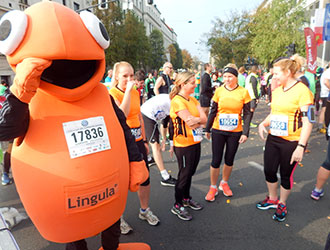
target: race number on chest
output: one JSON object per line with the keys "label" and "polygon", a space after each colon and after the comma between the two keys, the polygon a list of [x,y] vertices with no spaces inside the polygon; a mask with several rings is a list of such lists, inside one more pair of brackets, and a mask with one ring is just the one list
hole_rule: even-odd
{"label": "race number on chest", "polygon": [[231,131],[237,128],[238,124],[238,114],[220,114],[219,117],[219,128],[220,130]]}
{"label": "race number on chest", "polygon": [[270,133],[275,136],[288,136],[288,116],[284,115],[271,115],[270,129]]}
{"label": "race number on chest", "polygon": [[107,131],[103,116],[95,117],[74,121],[63,123],[63,128],[71,159],[86,155],[106,150],[111,149],[109,138],[107,132]]}

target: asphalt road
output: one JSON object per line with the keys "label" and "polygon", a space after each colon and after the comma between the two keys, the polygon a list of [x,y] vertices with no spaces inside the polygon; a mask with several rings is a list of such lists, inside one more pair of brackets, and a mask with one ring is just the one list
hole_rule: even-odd
{"label": "asphalt road", "polygon": [[[310,193],[314,186],[317,171],[320,165],[325,159],[327,142],[323,134],[313,132],[309,142],[309,148],[311,152],[305,155],[301,165],[296,170],[294,176],[294,187],[288,201],[288,212],[287,219],[282,223],[271,220],[274,210],[263,211],[256,209],[255,204],[266,197],[266,187],[262,170],[264,143],[257,134],[257,129],[251,129],[249,140],[239,148],[231,178],[229,182],[234,194],[232,198],[226,198],[220,192],[214,203],[208,203],[204,199],[209,186],[209,167],[211,159],[211,151],[210,142],[204,140],[202,144],[202,156],[196,173],[193,179],[191,194],[195,200],[199,201],[204,205],[204,209],[200,211],[192,211],[193,221],[182,221],[169,211],[174,201],[174,188],[160,186],[160,174],[155,166],[151,167],[151,188],[150,207],[162,222],[157,226],[151,226],[138,218],[138,199],[136,193],[129,193],[125,214],[125,218],[134,230],[131,234],[121,237],[121,242],[144,242],[149,244],[153,250],[200,250],[204,249],[219,250],[260,250],[264,249],[273,250],[283,249],[296,250],[323,250],[327,236],[330,231],[330,194],[329,181],[325,187],[325,195],[318,203],[310,198]],[[22,250],[53,250],[64,249],[64,245],[48,242],[42,238],[28,218],[11,230],[18,244]],[[0,207],[11,206],[23,210],[14,185],[0,187]],[[262,103],[258,107],[253,122],[258,124],[269,113],[269,107]],[[177,173],[177,165],[175,159],[171,160],[167,151],[164,155],[166,167],[174,177]],[[88,238],[88,245],[91,250],[97,250],[100,245],[99,237]]]}

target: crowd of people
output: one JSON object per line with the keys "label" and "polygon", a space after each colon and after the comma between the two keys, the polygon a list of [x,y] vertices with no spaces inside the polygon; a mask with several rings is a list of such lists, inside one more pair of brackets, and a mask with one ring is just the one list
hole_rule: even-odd
{"label": "crowd of people", "polygon": [[[305,73],[305,59],[297,55],[290,58],[280,58],[266,71],[255,65],[251,66],[248,72],[243,66],[239,68],[234,64],[229,64],[220,70],[215,70],[209,62],[204,65],[204,73],[197,71],[174,72],[173,65],[167,61],[163,66],[161,72],[153,71],[147,73],[142,70],[135,71],[128,62],[118,62],[107,73],[104,83],[115,102],[125,115],[127,123],[148,169],[151,164],[157,165],[161,176],[161,185],[175,187],[173,206],[170,211],[183,220],[191,220],[192,216],[187,209],[200,210],[204,207],[190,195],[193,176],[197,169],[201,154],[201,142],[204,138],[211,139],[212,155],[210,162],[210,187],[204,198],[207,202],[214,202],[219,190],[227,197],[234,196],[229,183],[239,145],[244,143],[248,140],[250,128],[258,127],[252,121],[259,102],[263,99],[270,107],[270,114],[259,124],[258,131],[261,138],[266,141],[264,149],[264,173],[268,191],[267,197],[255,206],[261,210],[276,209],[272,219],[283,222],[287,214],[287,200],[291,190],[293,181],[292,176],[297,164],[302,161],[304,153],[308,152],[308,139],[312,130],[312,125],[317,114],[317,132],[326,133],[330,120],[329,96],[330,82],[330,69],[323,70],[319,67],[314,77]],[[138,217],[153,226],[157,225],[161,221],[149,207],[150,187],[150,176],[140,187],[138,194],[140,205]],[[323,187],[330,174],[330,142],[328,146],[327,158],[318,171],[316,185],[310,197],[318,201],[324,194]],[[13,183],[9,174],[11,142],[1,142],[1,147],[4,154],[2,180],[2,186]],[[175,154],[178,166],[178,174],[176,178],[172,177],[165,167],[162,154],[165,149],[168,143],[171,155]],[[134,229],[122,217],[120,224],[122,234],[126,234]],[[278,184],[277,173],[279,169],[280,175],[280,191],[278,196]],[[223,167],[220,175],[220,168],[223,157]],[[263,137],[266,132],[267,138]]]}
{"label": "crowd of people", "polygon": [[[175,186],[175,200],[171,212],[183,220],[192,220],[188,207],[197,211],[204,207],[190,196],[191,181],[199,162],[201,152],[200,145],[203,138],[211,139],[212,151],[212,157],[210,165],[210,186],[204,200],[212,203],[220,190],[227,197],[234,196],[229,184],[230,175],[232,171],[236,154],[240,145],[248,140],[250,128],[258,127],[251,121],[260,101],[264,100],[270,107],[271,112],[259,125],[258,129],[260,137],[266,141],[264,152],[264,171],[268,192],[267,198],[255,205],[258,209],[265,210],[272,208],[276,210],[272,219],[282,222],[287,214],[286,202],[292,187],[294,170],[303,157],[304,153],[308,152],[308,139],[312,130],[312,123],[317,122],[317,132],[326,133],[330,118],[330,110],[326,111],[330,86],[330,68],[324,71],[320,67],[314,75],[305,70],[306,60],[298,55],[288,58],[280,58],[266,71],[256,65],[250,66],[248,72],[243,65],[240,69],[234,64],[229,64],[220,70],[215,70],[209,62],[204,65],[204,74],[198,71],[173,74],[173,65],[169,62],[165,62],[160,75],[155,71],[144,74],[144,84],[136,84],[143,79],[137,76],[139,71],[134,75],[135,87],[139,92],[141,99],[142,127],[141,140],[150,144],[154,160],[160,171],[162,178],[161,184],[167,186]],[[325,194],[322,188],[329,176],[330,155],[319,169],[315,188],[310,195],[316,201]],[[176,179],[169,175],[164,165],[161,152],[165,150],[169,138],[171,156],[175,153],[178,165],[178,174]],[[278,183],[277,176],[278,169],[280,173],[280,195],[277,194]],[[220,169],[222,158],[224,162],[219,183]],[[121,85],[115,83],[114,89],[118,89]],[[118,69],[114,68],[115,78],[117,73]],[[126,92],[121,89],[123,97]],[[151,164],[145,155],[146,162]],[[148,152],[148,144],[144,151]],[[264,133],[268,134],[265,140]],[[314,121],[317,114],[318,120]],[[141,206],[141,211],[146,208]],[[136,108],[140,108],[136,102]]]}

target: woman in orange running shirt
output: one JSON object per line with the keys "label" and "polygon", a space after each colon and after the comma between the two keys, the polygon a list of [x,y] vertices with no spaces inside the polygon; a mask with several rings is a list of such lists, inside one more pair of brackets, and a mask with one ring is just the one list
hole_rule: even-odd
{"label": "woman in orange running shirt", "polygon": [[202,139],[202,127],[206,122],[206,115],[202,110],[199,103],[192,95],[196,86],[194,74],[189,72],[179,73],[175,82],[175,85],[170,94],[171,104],[170,113],[171,121],[170,132],[171,144],[171,153],[174,151],[178,161],[179,169],[178,177],[175,187],[175,203],[171,210],[171,212],[183,220],[191,220],[192,217],[185,207],[189,207],[194,210],[199,210],[203,208],[199,203],[193,200],[190,194],[191,181],[199,162],[201,150],[200,142]]}
{"label": "woman in orange running shirt", "polygon": [[[141,112],[140,111],[140,97],[138,91],[134,87],[135,83],[134,78],[134,68],[127,62],[123,62],[115,63],[114,72],[114,79],[113,86],[110,90],[110,93],[118,106],[124,113],[127,119],[127,124],[130,128],[140,152],[143,156],[149,172],[147,160],[148,143],[145,136],[144,129],[144,125]],[[157,216],[153,214],[149,207],[150,187],[150,176],[145,182],[141,184],[138,193],[141,209],[140,207],[139,218],[142,220],[146,220],[149,224],[154,226],[158,224],[159,220]],[[132,229],[122,218],[121,223],[121,229],[123,234],[127,234]]]}
{"label": "woman in orange running shirt", "polygon": [[[296,79],[295,74],[301,67],[301,61],[296,56],[291,59],[282,59],[274,64],[274,74],[273,78],[281,84],[272,92],[271,112],[259,126],[259,135],[264,140],[264,132],[268,133],[264,154],[264,171],[268,192],[267,198],[256,205],[258,209],[265,210],[272,208],[276,209],[272,219],[279,221],[284,221],[287,214],[286,202],[291,191],[293,183],[293,173],[298,163],[302,160],[304,151],[312,129],[312,125],[309,120],[308,115],[309,106],[313,104],[313,99],[312,92],[303,83]],[[281,177],[280,198],[277,196],[278,182],[277,174],[279,167]],[[269,126],[269,132],[265,129]]]}

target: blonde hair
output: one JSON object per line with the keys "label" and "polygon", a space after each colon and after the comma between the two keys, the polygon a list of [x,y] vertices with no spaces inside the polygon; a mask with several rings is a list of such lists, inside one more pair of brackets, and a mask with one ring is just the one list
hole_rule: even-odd
{"label": "blonde hair", "polygon": [[243,74],[245,72],[245,68],[246,67],[242,66],[238,69],[238,73]]}
{"label": "blonde hair", "polygon": [[230,63],[228,64],[223,68],[225,68],[230,67],[235,69],[238,70],[237,66],[235,64],[231,63]]}
{"label": "blonde hair", "polygon": [[134,72],[134,70],[131,64],[125,61],[120,61],[122,62],[118,62],[114,64],[113,71],[113,76],[111,80],[110,88],[114,87],[118,84],[118,80],[116,79],[118,76],[119,69],[123,66],[127,66],[132,68],[133,70]]}
{"label": "blonde hair", "polygon": [[182,85],[188,84],[187,83],[192,77],[196,77],[195,76],[192,72],[185,71],[187,72],[178,73],[178,74],[175,81],[174,86],[169,95],[170,97],[170,99],[172,99],[180,92]]}
{"label": "blonde hair", "polygon": [[299,65],[300,63],[300,67],[299,70],[296,71],[301,72],[302,72],[307,65],[306,63],[306,59],[298,54],[296,54],[292,56],[291,59],[296,61]]}
{"label": "blonde hair", "polygon": [[290,70],[292,76],[293,76],[301,69],[302,65],[304,62],[299,55],[295,54],[297,55],[292,56],[292,58],[290,59],[282,59],[275,63],[274,66],[275,67],[280,67],[282,71],[286,71]]}

